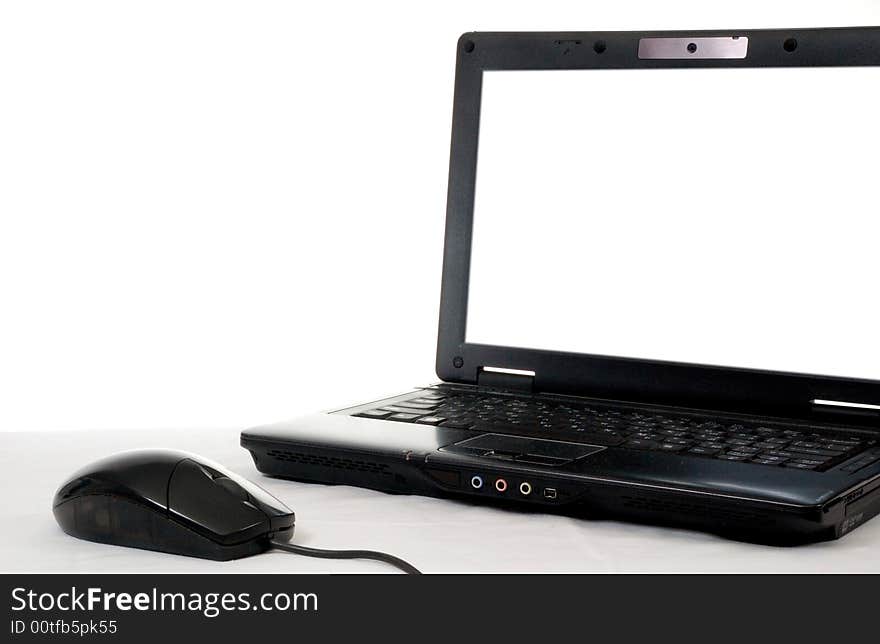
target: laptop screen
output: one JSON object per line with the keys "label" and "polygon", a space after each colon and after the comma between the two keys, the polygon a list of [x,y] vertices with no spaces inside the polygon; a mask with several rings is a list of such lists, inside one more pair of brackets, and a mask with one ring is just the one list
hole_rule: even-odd
{"label": "laptop screen", "polygon": [[880,68],[798,68],[515,71],[487,71],[483,80],[466,341],[472,343],[880,380],[880,129],[878,125]]}

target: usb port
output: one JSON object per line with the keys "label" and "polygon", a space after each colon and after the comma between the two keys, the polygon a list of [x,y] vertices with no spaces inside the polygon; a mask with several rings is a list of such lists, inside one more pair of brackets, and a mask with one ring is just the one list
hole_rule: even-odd
{"label": "usb port", "polygon": [[552,500],[557,498],[557,490],[554,488],[543,488],[543,494],[544,498]]}

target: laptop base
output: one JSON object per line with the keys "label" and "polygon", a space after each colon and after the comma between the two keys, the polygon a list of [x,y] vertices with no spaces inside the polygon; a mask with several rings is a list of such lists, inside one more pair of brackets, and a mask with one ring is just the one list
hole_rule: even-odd
{"label": "laptop base", "polygon": [[259,471],[270,476],[314,483],[358,486],[395,494],[415,494],[498,504],[525,510],[557,512],[588,519],[616,519],[699,530],[737,540],[774,545],[795,545],[839,538],[880,512],[880,464],[863,469],[858,476],[840,471],[842,466],[823,473],[655,453],[522,436],[511,436],[358,417],[365,409],[398,405],[425,395],[425,389],[359,407],[243,431],[240,445],[249,450]]}
{"label": "laptop base", "polygon": [[[538,485],[532,484],[535,501],[485,496],[478,499],[488,503],[512,506],[525,511],[556,512],[584,519],[615,519],[662,526],[691,529],[715,534],[729,539],[769,545],[790,546],[837,539],[855,527],[841,514],[832,518],[819,512],[796,512],[679,493],[624,486],[572,484],[555,481],[552,476],[544,476]],[[242,439],[242,445],[251,452],[257,469],[268,476],[306,482],[363,487],[393,494],[407,494],[473,500],[475,495],[462,492],[463,483],[469,472],[464,470],[424,468],[411,464],[370,459],[355,453],[348,455],[290,443]],[[499,470],[486,473],[484,485],[492,484],[496,477],[508,480],[508,489],[517,489],[519,484],[515,474]],[[880,513],[880,493],[875,492],[869,506],[863,509],[858,525]],[[552,499],[544,499],[544,493],[557,495]]]}

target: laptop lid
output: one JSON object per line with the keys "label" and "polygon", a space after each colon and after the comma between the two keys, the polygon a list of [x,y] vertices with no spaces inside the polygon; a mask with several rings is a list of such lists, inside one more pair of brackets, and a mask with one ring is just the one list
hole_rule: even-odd
{"label": "laptop lid", "polygon": [[875,175],[880,133],[875,124],[880,82],[880,28],[703,32],[523,33],[475,33],[462,35],[458,48],[437,367],[444,381],[472,384],[501,369],[538,391],[834,418],[875,423],[880,405],[880,299],[875,295],[880,256],[875,250],[880,225]]}

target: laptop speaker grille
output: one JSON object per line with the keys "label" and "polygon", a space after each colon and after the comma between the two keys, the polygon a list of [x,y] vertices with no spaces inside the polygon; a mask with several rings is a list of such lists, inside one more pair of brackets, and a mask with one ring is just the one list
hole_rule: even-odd
{"label": "laptop speaker grille", "polygon": [[757,523],[764,525],[774,522],[772,518],[763,513],[737,509],[712,507],[704,504],[649,496],[623,496],[622,500],[625,507],[637,510],[661,513],[704,517],[721,521],[731,521]]}
{"label": "laptop speaker grille", "polygon": [[316,455],[285,450],[272,449],[267,452],[268,456],[278,460],[305,465],[377,474],[391,475],[388,465],[367,461],[342,457]]}

